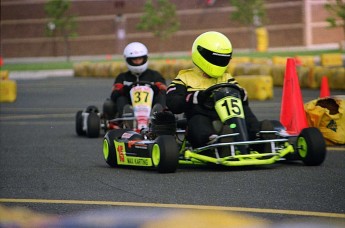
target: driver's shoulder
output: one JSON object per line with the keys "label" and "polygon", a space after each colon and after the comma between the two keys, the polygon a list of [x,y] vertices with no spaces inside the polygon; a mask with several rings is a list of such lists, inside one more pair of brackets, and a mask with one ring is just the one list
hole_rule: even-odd
{"label": "driver's shoulder", "polygon": [[234,77],[229,73],[224,73],[222,76],[222,77],[217,78],[217,84],[222,83],[224,83],[234,80]]}

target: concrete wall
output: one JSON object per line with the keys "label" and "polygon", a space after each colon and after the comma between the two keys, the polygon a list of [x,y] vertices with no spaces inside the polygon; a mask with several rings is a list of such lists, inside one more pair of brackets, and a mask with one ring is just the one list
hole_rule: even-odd
{"label": "concrete wall", "polygon": [[[176,4],[177,12],[181,25],[180,30],[169,39],[164,41],[157,39],[150,33],[137,30],[136,25],[139,21],[143,11],[144,0],[72,0],[72,6],[71,13],[77,17],[78,29],[78,37],[71,39],[71,55],[75,56],[90,55],[113,55],[120,54],[127,43],[134,41],[141,41],[147,45],[151,53],[162,52],[188,52],[196,36],[205,31],[214,30],[225,33],[231,40],[235,50],[252,48],[251,35],[249,28],[243,26],[236,22],[230,21],[229,16],[233,10],[228,0],[217,0],[214,5],[208,6],[205,0],[194,0],[188,1],[170,0]],[[322,7],[325,1],[315,0],[266,0],[266,5],[269,21],[266,26],[269,34],[269,48],[302,46],[309,47],[314,45],[336,43],[345,39],[341,28],[327,30],[325,20],[327,14]],[[4,58],[21,57],[65,56],[64,41],[60,38],[49,38],[45,36],[44,30],[49,20],[45,17],[44,8],[45,0],[1,0],[1,54]],[[119,39],[116,32],[120,29],[125,29],[125,39]]]}

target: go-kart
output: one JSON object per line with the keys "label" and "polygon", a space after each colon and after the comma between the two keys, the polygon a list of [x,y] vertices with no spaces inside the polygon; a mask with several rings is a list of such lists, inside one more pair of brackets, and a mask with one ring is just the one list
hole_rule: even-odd
{"label": "go-kart", "polygon": [[103,110],[102,114],[96,106],[89,106],[84,110],[79,110],[76,114],[76,133],[80,136],[86,136],[90,138],[95,138],[99,137],[102,130],[106,133],[109,130],[116,128],[124,128],[139,131],[143,128],[147,128],[153,112],[162,111],[163,107],[159,104],[157,104],[152,107],[154,93],[151,82],[143,81],[133,82],[130,92],[130,96],[132,105],[125,105],[122,116],[115,118],[114,109],[114,103],[108,99],[103,106]]}
{"label": "go-kart", "polygon": [[214,85],[204,91],[209,100],[203,103],[205,109],[215,109],[219,117],[218,126],[219,135],[210,143],[202,147],[192,148],[187,139],[186,120],[177,120],[170,112],[158,112],[154,116],[148,129],[143,129],[140,133],[124,129],[109,131],[105,136],[103,142],[103,152],[105,160],[110,167],[124,166],[132,166],[151,167],[162,173],[175,172],[179,164],[190,165],[205,165],[212,164],[226,166],[244,166],[267,165],[283,160],[299,160],[309,166],[317,166],[322,164],[326,155],[326,145],[323,136],[317,128],[305,128],[299,133],[292,134],[286,131],[280,122],[273,120],[269,121],[271,129],[261,129],[256,140],[248,140],[248,132],[246,128],[245,119],[242,102],[238,88],[228,83]]}

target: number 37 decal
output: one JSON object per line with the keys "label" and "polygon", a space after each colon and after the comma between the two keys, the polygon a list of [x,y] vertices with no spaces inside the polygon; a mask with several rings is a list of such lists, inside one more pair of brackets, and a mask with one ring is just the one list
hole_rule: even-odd
{"label": "number 37 decal", "polygon": [[243,118],[244,118],[244,113],[241,99],[234,97],[226,97],[217,101],[215,105],[215,108],[222,122],[223,122],[234,117]]}

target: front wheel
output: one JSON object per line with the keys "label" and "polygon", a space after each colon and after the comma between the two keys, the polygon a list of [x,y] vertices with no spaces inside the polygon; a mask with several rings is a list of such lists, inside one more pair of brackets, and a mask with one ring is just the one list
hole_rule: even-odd
{"label": "front wheel", "polygon": [[126,132],[126,130],[124,129],[115,129],[117,130],[112,130],[108,131],[104,137],[103,142],[103,155],[106,162],[110,167],[117,167],[117,158],[115,145],[114,140],[115,140],[120,137],[121,137],[122,134]]}
{"label": "front wheel", "polygon": [[76,120],[75,118],[76,124],[76,132],[78,136],[82,136],[85,135],[85,131],[83,131],[83,120],[82,116],[83,110],[82,112],[81,110],[77,112],[76,115]]}
{"label": "front wheel", "polygon": [[174,136],[168,135],[162,135],[157,138],[155,143],[152,148],[151,155],[154,166],[156,167],[159,173],[172,173],[176,171],[178,164],[179,156],[179,152],[177,144]]}
{"label": "front wheel", "polygon": [[322,164],[325,159],[326,155],[326,146],[325,141],[322,134],[319,130],[318,128],[312,127],[310,128],[306,128],[302,130],[297,139],[297,147],[298,155],[305,165],[312,166],[317,166]]}

